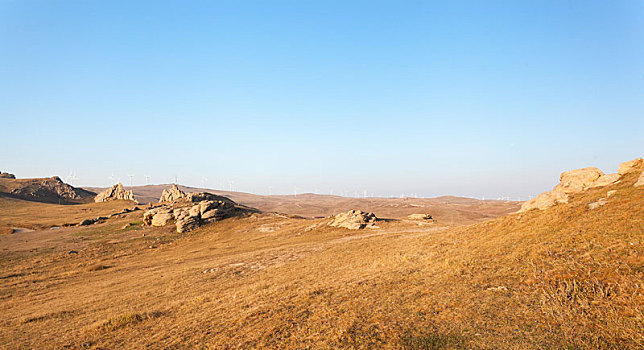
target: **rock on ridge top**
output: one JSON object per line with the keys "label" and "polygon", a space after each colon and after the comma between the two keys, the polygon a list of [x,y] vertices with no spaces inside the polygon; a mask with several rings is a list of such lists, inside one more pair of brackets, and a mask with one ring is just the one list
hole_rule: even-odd
{"label": "rock on ridge top", "polygon": [[95,198],[95,202],[105,202],[115,200],[127,200],[136,201],[133,194],[132,190],[126,191],[123,186],[121,182],[120,182],[98,194]]}
{"label": "rock on ridge top", "polygon": [[[519,212],[523,212],[533,209],[547,209],[559,203],[567,203],[571,194],[578,193],[591,188],[606,186],[619,182],[625,174],[635,171],[640,171],[644,164],[644,160],[640,157],[633,160],[619,164],[618,173],[605,174],[599,169],[595,167],[590,167],[562,172],[560,179],[560,183],[551,191],[547,191],[528,201],[524,202]],[[637,188],[639,181],[635,185]],[[641,184],[644,185],[644,179]]]}

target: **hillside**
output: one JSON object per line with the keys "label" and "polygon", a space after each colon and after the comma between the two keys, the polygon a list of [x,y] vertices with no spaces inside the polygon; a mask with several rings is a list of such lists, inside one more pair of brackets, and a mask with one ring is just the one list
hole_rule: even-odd
{"label": "hillside", "polygon": [[[4,315],[0,346],[11,348],[165,348],[169,347],[220,348],[382,348],[433,349],[452,348],[485,349],[635,349],[644,347],[644,187],[633,187],[642,167],[623,176],[619,182],[573,194],[569,201],[544,210],[531,210],[468,226],[419,225],[408,221],[381,222],[379,228],[355,231],[325,226],[328,219],[301,219],[266,213],[230,219],[208,225],[181,236],[170,229],[139,226],[140,212],[90,227],[60,228],[55,242],[43,243],[39,231],[0,236],[0,312]],[[589,205],[607,197],[608,191],[615,191],[602,206],[590,210]]]}
{"label": "hillside", "polygon": [[79,188],[76,188],[63,182],[59,177],[55,176],[50,178],[40,178],[20,179],[0,177],[0,196],[47,203],[66,204],[73,204],[86,203],[92,201],[96,193]]}
{"label": "hillside", "polygon": [[[419,213],[429,213],[436,219],[444,223],[467,224],[484,221],[517,211],[521,207],[521,202],[486,200],[448,196],[432,198],[354,198],[316,194],[284,195],[266,196],[240,192],[235,192],[179,186],[184,192],[200,192],[204,191],[227,197],[238,203],[267,212],[277,212],[303,216],[311,218],[320,217],[325,217],[356,208],[375,213],[378,217],[393,218],[403,218],[410,214]],[[149,185],[132,187],[135,196],[141,203],[156,202],[164,189],[168,188],[172,185]],[[100,192],[102,188],[87,188],[93,191]]]}

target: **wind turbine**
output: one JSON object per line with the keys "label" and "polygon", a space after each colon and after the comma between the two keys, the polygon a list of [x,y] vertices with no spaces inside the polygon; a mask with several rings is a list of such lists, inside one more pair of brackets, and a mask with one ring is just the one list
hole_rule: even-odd
{"label": "wind turbine", "polygon": [[202,177],[202,188],[206,188],[207,177],[206,179],[206,177]]}
{"label": "wind turbine", "polygon": [[297,189],[295,185],[294,188],[294,196],[297,196]]}
{"label": "wind turbine", "polygon": [[116,178],[113,172],[112,172],[111,176],[109,178],[111,181],[111,185],[116,183]]}
{"label": "wind turbine", "polygon": [[70,174],[69,179],[72,184],[72,186],[76,187],[75,186],[77,177],[76,176],[75,172],[72,169],[72,172]]}
{"label": "wind turbine", "polygon": [[268,192],[269,196],[272,195],[272,186],[269,186],[268,188]]}
{"label": "wind turbine", "polygon": [[151,177],[149,175],[145,175],[146,186],[147,185],[149,185],[149,181]]}
{"label": "wind turbine", "polygon": [[133,179],[135,175],[133,174],[129,174],[128,176],[130,180],[130,187],[134,186],[133,185]]}

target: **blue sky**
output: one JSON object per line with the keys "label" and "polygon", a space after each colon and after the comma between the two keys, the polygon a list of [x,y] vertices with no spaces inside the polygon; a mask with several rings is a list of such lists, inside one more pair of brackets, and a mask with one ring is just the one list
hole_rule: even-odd
{"label": "blue sky", "polygon": [[129,184],[128,174],[134,174],[134,183],[167,183],[178,175],[180,183],[217,188],[233,186],[237,190],[259,193],[292,193],[295,186],[298,192],[371,193],[384,196],[416,193],[420,196],[453,195],[525,198],[553,187],[561,171],[591,165],[613,173],[619,163],[644,154],[644,2],[638,1],[439,1],[192,1],[0,1],[0,170],[14,172],[19,178],[77,174],[77,185],[108,186],[112,174]]}

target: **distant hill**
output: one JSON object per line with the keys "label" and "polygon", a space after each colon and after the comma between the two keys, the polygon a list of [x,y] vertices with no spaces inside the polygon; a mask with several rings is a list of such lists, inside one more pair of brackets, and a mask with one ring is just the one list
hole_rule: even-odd
{"label": "distant hill", "polygon": [[47,178],[34,178],[26,179],[0,178],[0,196],[46,203],[67,204],[77,204],[91,202],[96,194],[96,193],[80,188],[76,188],[63,182],[58,176]]}
{"label": "distant hill", "polygon": [[[419,213],[429,213],[436,219],[444,223],[465,224],[480,222],[518,211],[522,202],[486,200],[449,196],[430,198],[354,198],[306,193],[295,196],[291,195],[278,195],[268,196],[239,192],[224,191],[212,189],[189,187],[179,185],[180,189],[186,192],[207,192],[227,197],[240,204],[259,209],[264,212],[276,212],[309,217],[325,217],[353,209],[374,212],[378,217],[389,218],[403,218],[410,214]],[[169,188],[170,184],[163,185],[152,185],[131,187],[137,200],[141,203],[156,202],[164,189]],[[86,188],[95,192],[100,192],[104,188]]]}

